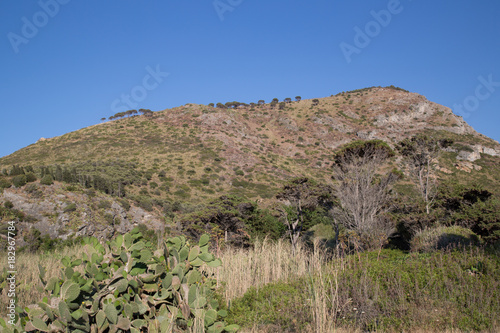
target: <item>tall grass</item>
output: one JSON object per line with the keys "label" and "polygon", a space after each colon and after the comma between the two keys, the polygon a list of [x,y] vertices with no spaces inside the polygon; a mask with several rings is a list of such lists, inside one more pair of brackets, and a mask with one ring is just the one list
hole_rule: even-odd
{"label": "tall grass", "polygon": [[316,245],[312,251],[306,248],[301,244],[297,247],[295,257],[292,253],[292,248],[287,240],[270,241],[265,239],[255,241],[254,245],[251,249],[232,248],[230,247],[223,250],[218,256],[222,261],[222,266],[217,268],[206,268],[207,273],[216,278],[220,287],[223,287],[223,293],[226,300],[229,301],[241,296],[251,287],[259,288],[267,284],[278,281],[288,281],[289,279],[303,276],[319,270],[326,260],[325,254]]}
{"label": "tall grass", "polygon": [[[70,256],[80,254],[82,250],[82,246],[76,246],[57,250],[46,253],[33,254],[28,252],[17,253],[15,260],[16,280],[16,287],[17,305],[23,308],[31,304],[39,302],[47,294],[38,290],[43,286],[40,282],[38,264],[45,268],[47,277],[59,276],[61,269],[61,259],[66,255]],[[6,253],[0,254],[0,275],[5,278],[3,272],[8,270]],[[0,304],[8,304],[8,289],[4,288],[0,294]],[[5,317],[6,313],[6,307],[0,307],[0,317]]]}
{"label": "tall grass", "polygon": [[[316,262],[320,265],[308,265],[306,269],[268,284],[249,288],[241,298],[232,298],[230,319],[244,327],[247,331],[302,332],[371,331],[440,332],[451,331],[494,331],[500,327],[500,262],[498,254],[488,254],[483,249],[471,247],[463,250],[438,251],[424,254],[413,253],[407,254],[400,251],[386,250],[336,258],[329,260],[317,247],[309,252],[303,249],[302,256],[290,261]],[[231,274],[232,263],[226,263],[220,273],[226,280],[227,289],[237,288],[240,273]],[[275,245],[262,245],[246,253],[250,257],[274,258]],[[282,243],[280,250],[286,253],[286,244]],[[245,252],[240,252],[239,262],[243,260]],[[263,251],[260,255],[251,251]]]}
{"label": "tall grass", "polygon": [[[429,332],[494,331],[499,329],[500,307],[500,261],[498,253],[493,254],[476,247],[454,251],[438,251],[422,254],[388,250],[380,252],[360,253],[353,256],[329,256],[316,241],[311,249],[300,244],[293,257],[291,245],[286,241],[259,240],[252,248],[246,249],[227,248],[218,254],[224,264],[217,268],[205,268],[207,273],[216,279],[221,293],[228,303],[230,315],[227,321],[243,326],[242,332],[308,332],[313,333],[378,331],[397,332]],[[45,254],[19,253],[16,259],[18,305],[22,307],[38,302],[45,294],[39,291],[38,263],[47,269],[46,277],[60,275],[60,259],[66,255],[80,255],[82,248],[78,246]],[[0,303],[6,304],[8,300],[5,289],[0,296]],[[0,271],[6,266],[6,258],[3,254],[0,258]],[[5,316],[5,309],[1,309],[1,317]]]}

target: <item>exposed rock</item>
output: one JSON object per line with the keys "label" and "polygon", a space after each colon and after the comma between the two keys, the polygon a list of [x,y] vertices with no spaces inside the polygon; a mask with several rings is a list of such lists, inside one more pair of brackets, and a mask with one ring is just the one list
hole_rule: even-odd
{"label": "exposed rock", "polygon": [[483,168],[472,163],[468,161],[458,161],[455,165],[455,166],[458,170],[463,171],[469,173],[471,173],[472,170],[480,170]]}
{"label": "exposed rock", "polygon": [[439,167],[439,165],[436,169],[441,172],[448,174],[452,174],[454,172],[444,167]]}

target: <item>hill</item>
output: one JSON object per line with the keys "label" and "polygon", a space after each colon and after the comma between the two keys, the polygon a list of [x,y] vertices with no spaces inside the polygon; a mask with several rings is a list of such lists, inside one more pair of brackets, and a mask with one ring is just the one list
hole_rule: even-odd
{"label": "hill", "polygon": [[[386,88],[374,87],[345,92],[323,98],[275,103],[228,103],[229,108],[192,104],[156,112],[130,116],[92,126],[54,138],[43,139],[0,160],[4,187],[0,202],[9,206],[3,213],[3,220],[18,216],[24,221],[20,226],[27,229],[31,226],[53,237],[67,238],[75,235],[94,234],[104,238],[142,223],[155,228],[167,224],[170,230],[182,231],[174,216],[193,212],[221,195],[237,195],[269,208],[275,201],[275,195],[285,181],[298,176],[305,176],[321,182],[331,183],[331,167],[334,151],[345,143],[361,139],[381,139],[393,147],[401,140],[420,133],[453,140],[453,144],[444,151],[439,162],[439,177],[466,184],[478,184],[495,193],[500,193],[500,144],[477,132],[448,108],[427,100],[424,96],[391,86]],[[15,166],[23,166],[23,173],[32,172],[38,180],[21,186],[12,186]],[[38,181],[47,173],[57,180],[53,185],[44,185]],[[401,168],[401,158],[397,156],[391,160],[389,168]]]}

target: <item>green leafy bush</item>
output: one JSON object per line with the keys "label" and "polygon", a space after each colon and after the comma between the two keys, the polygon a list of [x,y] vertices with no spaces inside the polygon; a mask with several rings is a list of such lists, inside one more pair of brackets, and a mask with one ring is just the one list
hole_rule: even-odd
{"label": "green leafy bush", "polygon": [[7,188],[9,188],[12,184],[10,180],[8,178],[0,177],[0,189]]}
{"label": "green leafy bush", "polygon": [[45,185],[52,185],[54,183],[54,179],[53,178],[50,174],[47,174],[43,176],[40,181],[40,184]]}
{"label": "green leafy bush", "polygon": [[12,182],[15,187],[21,187],[25,185],[27,181],[26,177],[23,173],[23,175],[19,175],[12,178]]}
{"label": "green leafy bush", "polygon": [[64,213],[72,212],[76,210],[76,205],[75,203],[71,203],[67,205],[63,210]]}
{"label": "green leafy bush", "polygon": [[28,172],[26,175],[26,181],[29,182],[33,182],[37,180],[37,179],[36,175],[32,172]]}
{"label": "green leafy bush", "polygon": [[205,264],[216,268],[221,262],[208,252],[209,236],[204,234],[197,245],[192,246],[182,237],[174,237],[165,241],[163,249],[155,249],[136,228],[131,232],[102,244],[95,238],[85,238],[85,251],[80,258],[63,257],[62,261],[63,267],[61,277],[53,277],[46,280],[44,268],[40,266],[40,278],[48,294],[43,300],[27,309],[27,316],[24,320],[24,328],[26,332],[133,332],[131,333],[185,331],[189,328],[197,331],[216,332],[233,332],[240,328],[236,325],[229,325],[223,320],[227,315],[227,311],[219,309],[219,303],[214,296],[214,282],[201,274],[199,267]]}

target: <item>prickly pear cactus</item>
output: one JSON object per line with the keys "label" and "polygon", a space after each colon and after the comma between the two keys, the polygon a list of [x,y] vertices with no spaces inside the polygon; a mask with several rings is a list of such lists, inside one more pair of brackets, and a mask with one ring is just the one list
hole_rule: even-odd
{"label": "prickly pear cactus", "polygon": [[37,304],[27,308],[26,332],[129,332],[133,333],[146,332],[204,332],[215,333],[236,331],[239,327],[235,325],[227,325],[223,318],[228,314],[225,310],[218,310],[219,303],[213,296],[214,282],[202,274],[198,268],[205,264],[211,267],[217,267],[222,263],[208,251],[209,235],[203,235],[198,244],[191,246],[184,237],[176,237],[166,240],[162,249],[155,249],[142,235],[139,230],[135,229],[129,233],[119,236],[103,245],[94,238],[85,238],[85,248],[80,258],[63,258],[61,276],[46,279],[44,270],[40,266],[40,278],[48,295]]}

